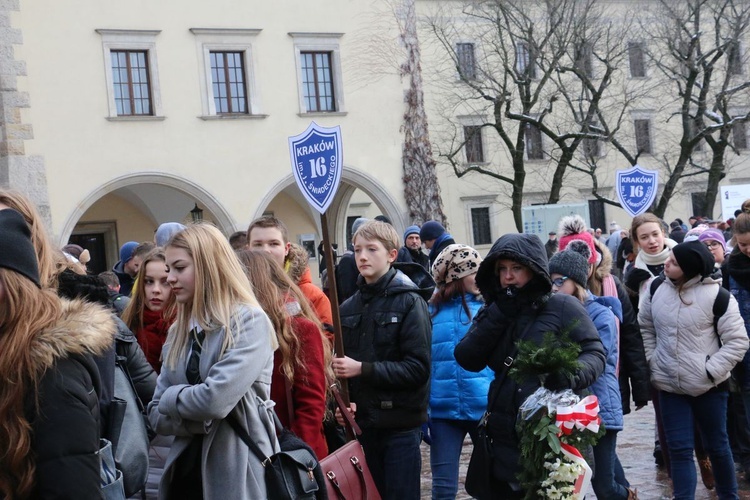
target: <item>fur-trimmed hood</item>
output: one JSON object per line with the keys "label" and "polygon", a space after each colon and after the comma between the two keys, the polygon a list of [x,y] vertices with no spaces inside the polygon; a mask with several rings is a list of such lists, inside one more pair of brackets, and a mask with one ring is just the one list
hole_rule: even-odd
{"label": "fur-trimmed hood", "polygon": [[109,311],[101,306],[80,300],[69,301],[61,298],[62,312],[60,319],[53,325],[39,333],[30,347],[33,365],[38,372],[43,372],[55,364],[56,360],[70,356],[90,353],[94,355],[100,355],[114,344],[115,334],[117,329]]}
{"label": "fur-trimmed hood", "polygon": [[289,252],[286,260],[285,269],[295,284],[298,284],[303,275],[308,268],[309,255],[307,251],[299,245],[292,243],[290,246]]}
{"label": "fur-trimmed hood", "polygon": [[611,274],[611,270],[613,262],[613,258],[612,254],[606,245],[595,239],[594,241],[597,251],[601,256],[601,261],[594,271],[594,276],[600,284],[607,276]]}

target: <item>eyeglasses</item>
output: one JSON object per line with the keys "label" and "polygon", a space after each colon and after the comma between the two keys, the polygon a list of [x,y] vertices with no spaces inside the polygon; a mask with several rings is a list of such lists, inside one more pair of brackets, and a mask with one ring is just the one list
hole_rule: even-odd
{"label": "eyeglasses", "polygon": [[563,276],[552,280],[553,285],[559,288],[563,286],[564,282],[570,278],[567,276]]}
{"label": "eyeglasses", "polygon": [[706,241],[705,244],[709,249],[715,248],[722,245],[721,244],[721,243],[717,241]]}

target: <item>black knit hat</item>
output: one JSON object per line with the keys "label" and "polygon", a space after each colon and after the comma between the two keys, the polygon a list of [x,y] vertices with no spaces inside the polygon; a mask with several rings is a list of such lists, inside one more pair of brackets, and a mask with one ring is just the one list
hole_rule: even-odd
{"label": "black knit hat", "polygon": [[553,255],[549,262],[549,270],[550,274],[560,274],[568,277],[586,289],[587,287],[589,264],[585,257],[581,254],[572,250],[564,250]]}
{"label": "black knit hat", "polygon": [[40,287],[38,263],[35,249],[31,241],[31,236],[29,227],[21,214],[11,209],[0,210],[0,267],[10,269],[23,275]]}
{"label": "black knit hat", "polygon": [[699,275],[703,277],[709,276],[713,272],[714,264],[714,260],[713,256],[704,243],[696,240],[687,242],[676,245],[672,250],[675,259],[682,270],[687,280]]}

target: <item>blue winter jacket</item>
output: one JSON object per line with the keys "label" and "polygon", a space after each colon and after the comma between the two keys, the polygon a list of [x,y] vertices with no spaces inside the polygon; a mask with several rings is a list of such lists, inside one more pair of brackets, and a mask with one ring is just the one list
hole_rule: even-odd
{"label": "blue winter jacket", "polygon": [[454,357],[454,348],[465,335],[472,323],[474,317],[483,304],[479,297],[466,293],[465,299],[471,313],[471,317],[467,316],[462,304],[461,297],[455,297],[452,301],[440,305],[438,312],[434,314],[435,308],[430,306],[433,327],[432,344],[432,369],[430,403],[430,416],[434,419],[444,419],[478,421],[487,407],[487,397],[490,383],[494,378],[494,371],[488,367],[478,372],[470,372],[460,367]]}
{"label": "blue winter jacket", "polygon": [[623,430],[623,416],[621,395],[618,380],[616,373],[618,358],[618,334],[615,317],[622,321],[622,307],[617,297],[597,297],[590,293],[584,305],[599,334],[606,353],[606,360],[605,371],[590,387],[591,391],[598,397],[600,409],[599,413],[607,430]]}

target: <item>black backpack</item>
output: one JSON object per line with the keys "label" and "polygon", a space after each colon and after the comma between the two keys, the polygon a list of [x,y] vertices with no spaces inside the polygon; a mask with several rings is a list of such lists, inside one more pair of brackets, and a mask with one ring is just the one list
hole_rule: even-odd
{"label": "black backpack", "polygon": [[[720,286],[719,291],[714,302],[712,310],[714,318],[713,319],[713,325],[715,333],[719,336],[718,329],[718,321],[726,312],[729,304],[731,295],[729,291],[722,286]],[[652,301],[656,291],[665,280],[664,275],[659,275],[650,283],[650,292]],[[721,342],[720,336],[719,341],[721,345]]]}

